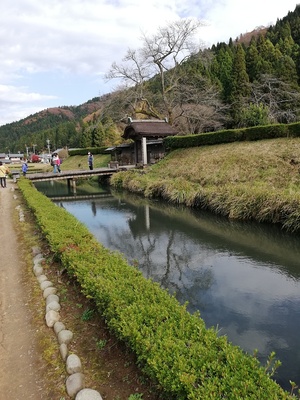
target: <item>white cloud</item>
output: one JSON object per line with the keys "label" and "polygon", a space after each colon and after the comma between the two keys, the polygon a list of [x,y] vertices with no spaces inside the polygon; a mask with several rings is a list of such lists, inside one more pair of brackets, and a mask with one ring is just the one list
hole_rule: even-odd
{"label": "white cloud", "polygon": [[36,108],[40,106],[38,105],[44,104],[43,108],[47,108],[50,101],[55,101],[58,99],[54,96],[43,95],[36,92],[30,92],[27,87],[4,85],[0,85],[0,125],[6,124],[6,114],[9,114],[9,122],[17,121],[36,112]]}
{"label": "white cloud", "polygon": [[[0,107],[0,124],[23,118],[29,109],[33,112],[55,105],[76,105],[111,90],[113,84],[106,85],[98,79],[108,71],[112,62],[121,60],[129,47],[136,48],[140,47],[142,33],[153,34],[161,26],[176,19],[184,17],[195,17],[208,23],[208,27],[200,29],[199,34],[209,45],[235,37],[260,25],[267,25],[286,15],[289,10],[294,11],[296,4],[288,0],[275,5],[273,0],[247,2],[242,0],[218,0],[214,2],[206,0],[197,1],[193,0],[151,0],[144,2],[136,0],[53,0],[45,2],[34,0],[15,0],[11,2],[0,2],[0,34],[1,48],[0,71],[1,96]],[[5,106],[14,103],[14,110]],[[54,104],[55,99],[60,102]]]}
{"label": "white cloud", "polygon": [[286,16],[289,11],[294,11],[297,3],[292,0],[288,0],[277,2],[270,0],[260,1],[262,0],[252,0],[251,2],[243,0],[230,0],[226,1],[218,0],[210,6],[211,1],[207,1],[208,4],[203,18],[208,22],[208,27],[204,29],[207,42],[211,45],[220,41],[228,42],[229,38],[235,39],[244,33],[249,32],[260,26],[267,26],[275,24],[277,20]]}

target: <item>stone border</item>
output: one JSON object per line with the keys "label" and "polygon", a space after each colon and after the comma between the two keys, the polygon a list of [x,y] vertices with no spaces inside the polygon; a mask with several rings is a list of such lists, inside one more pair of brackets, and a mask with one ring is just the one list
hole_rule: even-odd
{"label": "stone border", "polygon": [[[57,337],[61,358],[65,363],[68,376],[65,383],[67,395],[76,400],[103,400],[101,394],[97,391],[89,388],[85,388],[85,381],[80,358],[75,354],[69,354],[68,345],[72,340],[73,336],[73,332],[67,329],[64,324],[60,320],[60,316],[59,312],[61,308],[59,297],[57,293],[57,289],[44,273],[44,270],[41,264],[45,260],[39,247],[32,247],[33,261],[33,272],[37,279],[45,302],[45,321],[47,326],[53,329]],[[19,222],[25,222],[24,214],[20,205],[16,207],[19,213]],[[16,194],[12,198],[17,199]]]}

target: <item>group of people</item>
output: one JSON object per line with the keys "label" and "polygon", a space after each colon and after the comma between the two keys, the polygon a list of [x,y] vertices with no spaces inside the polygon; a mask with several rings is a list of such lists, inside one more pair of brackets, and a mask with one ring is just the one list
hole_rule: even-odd
{"label": "group of people", "polygon": [[[51,160],[51,164],[53,167],[53,173],[61,172],[61,167],[60,169],[61,163],[61,161],[58,155],[58,153],[53,153]],[[88,166],[90,170],[93,170],[94,158],[92,153],[90,152],[88,152]]]}
{"label": "group of people", "polygon": [[[61,171],[61,160],[59,157],[58,153],[53,153],[51,159],[51,166],[53,166],[53,173],[60,173]],[[93,166],[94,160],[93,154],[90,152],[88,152],[88,166],[90,170],[93,170]],[[22,170],[23,176],[27,176],[26,175],[28,169],[28,166],[26,160],[25,160],[22,165]],[[0,168],[0,179],[2,175]],[[1,184],[2,186],[2,182],[1,180]]]}
{"label": "group of people", "polygon": [[[0,184],[2,188],[6,188],[6,178],[9,173],[10,172],[8,167],[0,161]],[[54,153],[52,156],[51,160],[51,164],[53,167],[53,171],[54,173],[61,172],[61,161],[58,155],[58,153]],[[88,152],[88,166],[90,170],[93,170],[93,164],[94,160],[92,152]],[[22,172],[23,176],[26,176],[28,168],[28,165],[26,160],[24,160],[22,164]]]}
{"label": "group of people", "polygon": [[[10,172],[9,168],[1,161],[0,162],[0,184],[2,188],[6,188],[7,186],[6,181],[7,177]],[[22,164],[22,173],[25,177],[28,169],[28,166],[26,160],[24,160]]]}

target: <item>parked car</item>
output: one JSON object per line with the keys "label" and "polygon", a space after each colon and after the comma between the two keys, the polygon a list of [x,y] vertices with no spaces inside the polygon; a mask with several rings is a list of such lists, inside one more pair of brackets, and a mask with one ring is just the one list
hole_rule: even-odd
{"label": "parked car", "polygon": [[31,162],[33,163],[37,163],[41,161],[41,159],[38,155],[34,154],[31,156]]}

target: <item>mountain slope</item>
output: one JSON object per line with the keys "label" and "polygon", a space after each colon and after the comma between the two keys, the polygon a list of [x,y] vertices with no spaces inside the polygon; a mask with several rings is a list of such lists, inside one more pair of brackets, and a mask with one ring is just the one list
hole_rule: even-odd
{"label": "mountain slope", "polygon": [[0,127],[0,152],[19,151],[19,148],[14,148],[14,144],[23,136],[26,137],[29,146],[32,141],[37,141],[33,134],[45,132],[50,129],[57,128],[62,124],[71,122],[77,127],[80,121],[91,117],[95,112],[99,112],[103,106],[105,98],[98,98],[98,97],[78,106],[68,106],[49,108],[36,113],[18,121]]}

